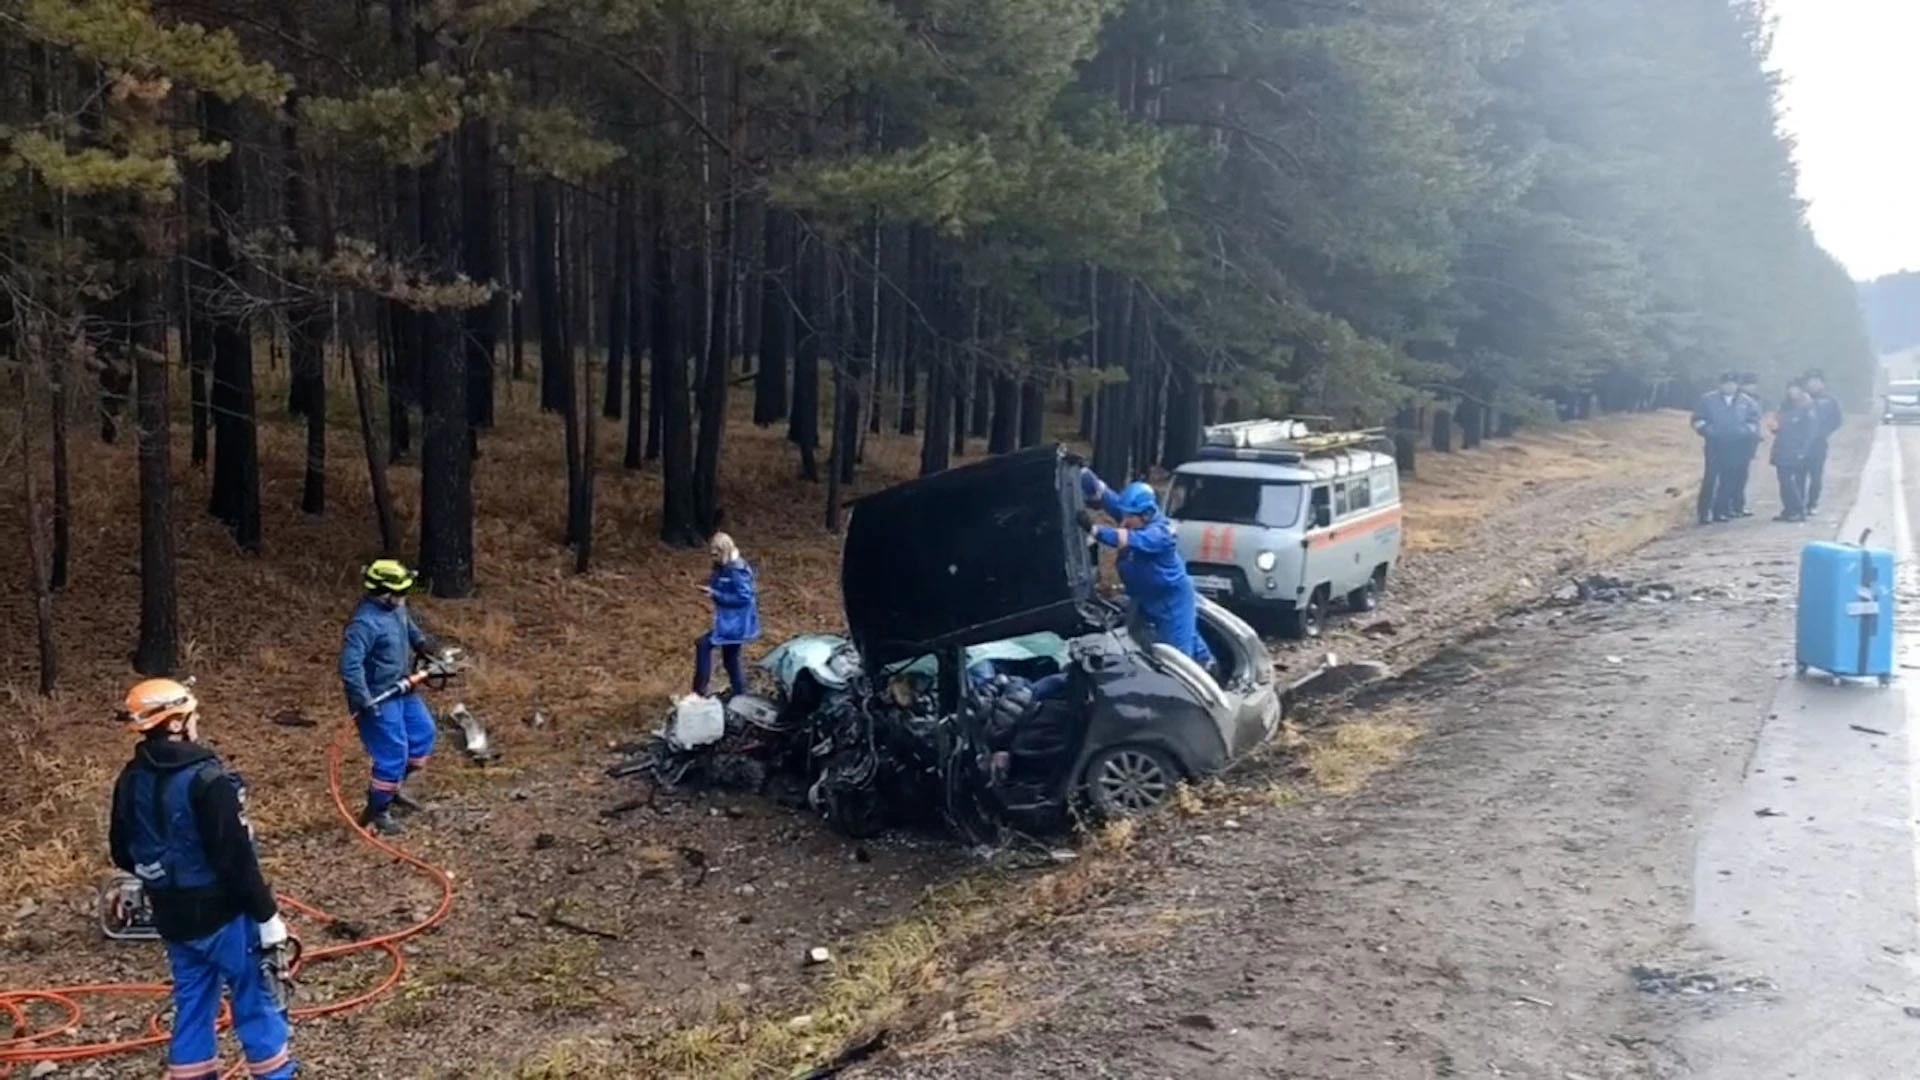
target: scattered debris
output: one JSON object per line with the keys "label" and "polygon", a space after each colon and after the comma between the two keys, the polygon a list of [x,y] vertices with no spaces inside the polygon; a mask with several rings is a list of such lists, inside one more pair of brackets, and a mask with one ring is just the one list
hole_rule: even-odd
{"label": "scattered debris", "polygon": [[1890,734],[1885,731],[1856,724],[1849,724],[1849,728],[1855,731],[1871,735],[1885,737]]}
{"label": "scattered debris", "polygon": [[1400,632],[1397,624],[1390,620],[1379,620],[1362,627],[1360,632],[1365,636],[1371,637],[1394,636]]}
{"label": "scattered debris", "polygon": [[462,749],[472,763],[484,765],[497,759],[498,755],[492,746],[488,733],[477,717],[462,703],[457,703],[446,713],[445,722],[458,731],[462,738]]}
{"label": "scattered debris", "polygon": [[551,912],[543,915],[523,909],[517,909],[515,913],[523,918],[542,922],[546,925],[583,935],[611,941],[622,940],[621,935],[615,932],[588,925]]}
{"label": "scattered debris", "polygon": [[1692,995],[1712,993],[1740,993],[1777,990],[1777,985],[1770,980],[1759,977],[1724,980],[1718,976],[1705,972],[1678,973],[1643,965],[1636,965],[1629,969],[1629,974],[1637,989],[1648,994],[1679,994]]}
{"label": "scattered debris", "polygon": [[830,1080],[848,1068],[865,1060],[886,1047],[889,1031],[882,1029],[867,1038],[847,1046],[830,1062],[800,1076],[798,1080]]}
{"label": "scattered debris", "polygon": [[535,730],[542,730],[549,726],[549,719],[541,708],[535,707],[532,713],[522,721],[526,726]]}
{"label": "scattered debris", "polygon": [[1604,658],[1607,664],[1616,666],[1624,664],[1625,661],[1623,657],[1616,655],[1609,655]]}
{"label": "scattered debris", "polygon": [[1764,807],[1755,811],[1755,816],[1764,818],[1771,817],[1783,817],[1787,816],[1786,812],[1775,810],[1769,807]]}
{"label": "scattered debris", "polygon": [[814,1017],[810,1014],[800,1014],[788,1019],[786,1026],[791,1032],[803,1032],[813,1027]]}
{"label": "scattered debris", "polygon": [[553,848],[557,843],[557,839],[552,833],[542,833],[536,834],[531,848],[535,851],[543,851]]}
{"label": "scattered debris", "polygon": [[1531,996],[1521,995],[1516,997],[1516,1003],[1527,1004],[1550,1009],[1554,1007],[1551,1001]]}
{"label": "scattered debris", "polygon": [[833,959],[830,950],[825,947],[814,947],[809,950],[807,958],[809,965],[820,965],[828,963]]}
{"label": "scattered debris", "polygon": [[287,727],[310,728],[318,726],[316,721],[297,708],[287,708],[277,713],[270,718],[270,722],[276,725]]}
{"label": "scattered debris", "polygon": [[1920,1006],[1907,1005],[1903,1009],[1903,1013],[1910,1018],[1920,1019]]}
{"label": "scattered debris", "polygon": [[1181,1015],[1176,1021],[1180,1026],[1200,1030],[1214,1031],[1219,1029],[1218,1021],[1210,1015],[1202,1013]]}
{"label": "scattered debris", "polygon": [[704,851],[690,846],[681,845],[676,847],[675,851],[687,865],[695,869],[697,873],[694,879],[688,883],[688,887],[698,887],[703,883],[708,871],[707,857]]}

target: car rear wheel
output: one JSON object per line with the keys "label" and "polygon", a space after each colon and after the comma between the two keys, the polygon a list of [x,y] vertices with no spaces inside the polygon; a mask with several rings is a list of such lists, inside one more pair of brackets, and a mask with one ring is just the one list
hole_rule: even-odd
{"label": "car rear wheel", "polygon": [[1386,567],[1382,566],[1376,569],[1365,585],[1349,593],[1347,597],[1348,610],[1361,613],[1371,612],[1377,609],[1380,596],[1383,591],[1387,572]]}
{"label": "car rear wheel", "polygon": [[1152,746],[1129,744],[1102,750],[1089,762],[1084,775],[1084,788],[1095,811],[1104,818],[1130,817],[1150,812],[1166,802],[1180,778],[1179,770],[1169,755]]}

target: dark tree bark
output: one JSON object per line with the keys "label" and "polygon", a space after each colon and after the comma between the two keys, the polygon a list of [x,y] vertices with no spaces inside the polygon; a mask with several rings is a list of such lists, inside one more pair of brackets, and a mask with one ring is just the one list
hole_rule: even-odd
{"label": "dark tree bark", "polygon": [[[592,406],[591,399],[582,403],[569,358],[568,379],[569,402],[567,410],[570,446],[578,418],[584,409],[584,432],[577,452],[573,454],[576,482],[570,485],[574,490],[571,502],[573,521],[569,528],[574,545],[574,573],[583,575],[590,570],[593,542],[594,487],[596,472],[599,413]],[[581,380],[589,398],[594,381],[593,358],[597,341],[593,321],[595,295],[591,284],[605,276],[592,273],[596,254],[606,249],[604,245],[588,241],[582,243],[577,265],[583,271],[578,278]]]}
{"label": "dark tree bark", "polygon": [[[309,288],[298,293],[287,310],[291,373],[289,409],[306,419],[306,450],[301,505],[302,512],[316,516],[324,512],[326,480],[326,422],[325,343],[330,331],[326,299]],[[328,245],[321,226],[319,205],[298,140],[299,92],[287,98],[281,133],[286,177],[283,190],[284,212],[297,249],[325,258]]]}
{"label": "dark tree bark", "polygon": [[[495,243],[495,202],[492,184],[491,154],[492,136],[488,122],[470,118],[460,128],[461,262],[466,276],[475,283],[492,284],[499,274]],[[467,406],[472,438],[477,452],[477,431],[492,427],[495,421],[494,370],[499,324],[497,303],[491,300],[466,311],[464,340]]]}
{"label": "dark tree bark", "polygon": [[1461,429],[1460,447],[1464,450],[1470,450],[1480,446],[1484,432],[1483,406],[1477,401],[1469,399],[1461,402],[1456,411],[1455,418]]}
{"label": "dark tree bark", "polygon": [[352,335],[348,335],[346,346],[376,521],[380,534],[382,556],[397,557],[401,544],[401,535],[386,472],[386,459],[380,448],[378,429],[375,419],[373,393],[362,350]]}
{"label": "dark tree bark", "polygon": [[[210,513],[229,528],[242,551],[258,552],[260,543],[260,486],[251,336],[245,320],[237,314],[217,307],[213,314],[213,384],[210,395],[214,432]],[[208,165],[209,225],[209,262],[217,283],[241,280],[244,270],[235,245],[234,229],[241,223],[244,206],[239,155],[231,154]],[[209,141],[239,141],[237,109],[233,105],[209,94],[204,100],[205,135]]]}
{"label": "dark tree bark", "polygon": [[[708,325],[708,348],[699,395],[700,422],[693,475],[694,521],[702,539],[717,531],[721,518],[718,472],[729,395],[730,369],[727,354],[730,325],[730,307],[736,250],[734,198],[730,195],[722,198],[719,219],[720,250],[715,253],[719,271],[713,275],[721,286],[714,289]],[[724,190],[728,179],[723,169],[720,182]]]}
{"label": "dark tree bark", "polygon": [[612,265],[607,296],[607,348],[602,406],[602,415],[609,420],[621,420],[624,400],[628,392],[625,376],[628,348],[630,285],[627,275],[630,271],[629,249],[633,210],[632,206],[633,190],[631,181],[622,181],[616,196],[615,207]]}
{"label": "dark tree bark", "polygon": [[794,280],[794,265],[791,254],[791,223],[785,210],[769,209],[765,215],[764,265],[760,279],[758,366],[755,379],[754,424],[765,427],[788,417],[788,362],[793,349],[794,325],[792,302],[787,293],[786,283]]}
{"label": "dark tree bark", "polygon": [[[577,201],[570,197],[562,200],[563,215],[558,232],[560,243],[560,292],[572,302],[567,346],[557,373],[563,393],[561,408],[566,491],[563,543],[577,548],[591,529],[585,519],[583,452],[581,444],[581,412],[578,352],[590,357],[593,346],[590,318],[590,243],[585,239],[590,230],[581,225],[582,214]],[[591,401],[586,406],[591,413]]]}
{"label": "dark tree bark", "polygon": [[69,422],[71,395],[71,359],[62,352],[50,358],[53,505],[52,518],[52,544],[47,586],[54,592],[62,591],[68,583],[70,570],[72,504],[69,459]]}
{"label": "dark tree bark", "polygon": [[1021,385],[1021,404],[1019,426],[1019,446],[1024,449],[1041,445],[1045,439],[1045,383],[1037,376],[1029,376]]}
{"label": "dark tree bark", "polygon": [[[53,694],[59,674],[59,656],[55,631],[53,591],[49,583],[49,568],[41,546],[43,527],[36,449],[40,436],[34,403],[40,391],[24,369],[19,373],[22,381],[20,431],[22,452],[21,467],[24,491],[22,503],[26,573],[33,610],[38,654],[38,692],[44,696]],[[64,355],[64,350],[43,348],[50,377],[55,363],[52,354]],[[16,345],[24,340],[25,334],[15,333]],[[15,355],[24,359],[26,350],[20,349]]]}
{"label": "dark tree bark", "polygon": [[533,203],[532,279],[536,294],[541,354],[540,375],[540,406],[543,411],[558,412],[564,405],[562,362],[566,354],[564,339],[564,309],[557,278],[556,222],[557,206],[555,181],[544,179],[536,182]]}
{"label": "dark tree bark", "polygon": [[209,379],[213,356],[213,328],[207,307],[207,298],[211,283],[206,267],[209,259],[208,234],[211,224],[207,216],[206,168],[200,165],[192,169],[193,181],[188,187],[189,196],[186,250],[189,264],[185,273],[185,324],[187,329],[183,343],[187,358],[190,401],[190,462],[194,467],[203,468],[208,464],[211,421]]}
{"label": "dark tree bark", "polygon": [[1203,438],[1203,398],[1200,381],[1199,360],[1188,353],[1183,360],[1178,360],[1171,365],[1167,402],[1166,424],[1161,465],[1169,471],[1192,459],[1197,453]]}
{"label": "dark tree bark", "polygon": [[1432,439],[1433,448],[1436,452],[1447,453],[1453,450],[1452,428],[1453,424],[1453,415],[1447,409],[1436,409],[1434,413]]}
{"label": "dark tree bark", "polygon": [[663,191],[656,187],[649,189],[647,215],[653,230],[652,282],[654,307],[651,343],[655,376],[655,405],[660,414],[663,491],[662,539],[670,545],[692,547],[704,542],[696,527],[693,485],[692,436],[686,351],[682,346],[683,319],[676,275],[674,244]]}
{"label": "dark tree bark", "polygon": [[798,447],[800,454],[800,478],[812,483],[820,478],[816,458],[818,447],[820,365],[823,355],[830,356],[828,294],[827,253],[818,237],[808,237],[804,242],[799,258],[799,310],[795,315],[794,380],[787,439]]}
{"label": "dark tree bark", "polygon": [[139,228],[146,234],[145,256],[135,268],[130,306],[137,337],[133,363],[137,382],[137,399],[141,601],[138,641],[132,664],[137,672],[150,677],[173,674],[178,661],[178,624],[175,555],[172,515],[170,415],[164,315],[159,306],[161,264],[155,254],[163,246],[158,226],[148,222]]}
{"label": "dark tree bark", "polygon": [[627,377],[627,409],[623,466],[630,470],[642,467],[645,448],[645,429],[648,416],[645,370],[642,361],[647,354],[647,292],[646,253],[639,241],[639,226],[635,196],[629,181],[624,195],[628,209],[627,222],[621,233],[619,248],[623,259],[621,274],[626,291],[627,336],[630,356]]}
{"label": "dark tree bark", "polygon": [[1002,373],[994,377],[991,390],[992,408],[988,449],[989,454],[1003,454],[1015,449],[1018,436],[1021,407],[1020,383],[1012,375]]}
{"label": "dark tree bark", "polygon": [[524,379],[525,314],[527,281],[526,266],[526,243],[522,227],[523,207],[513,169],[506,172],[506,208],[507,256],[502,267],[510,274],[508,308],[510,340],[510,379],[516,383]]}
{"label": "dark tree bark", "polygon": [[[444,307],[426,315],[428,345],[423,356],[420,568],[436,598],[460,598],[471,594],[473,585],[473,511],[467,357],[460,314]],[[461,265],[460,178],[456,168],[458,135],[442,139],[431,161],[418,172],[423,255],[433,285],[450,286],[456,281]],[[438,59],[441,48],[424,27],[417,46],[422,65]]]}

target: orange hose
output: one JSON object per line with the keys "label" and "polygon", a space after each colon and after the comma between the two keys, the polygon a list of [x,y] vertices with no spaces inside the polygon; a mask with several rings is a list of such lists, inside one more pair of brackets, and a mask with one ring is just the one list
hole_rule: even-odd
{"label": "orange hose", "polygon": [[[108,1041],[46,1044],[71,1037],[83,1025],[86,1014],[80,999],[108,996],[168,997],[171,984],[121,984],[106,983],[41,989],[0,990],[0,1024],[11,1023],[0,1031],[11,1035],[0,1040],[0,1080],[8,1080],[16,1065],[44,1061],[69,1062],[117,1056],[164,1045],[170,1038],[157,1011],[149,1019],[146,1036]],[[328,787],[336,809],[360,840],[432,879],[442,892],[438,904],[424,920],[389,933],[305,953],[297,968],[369,951],[383,952],[390,962],[386,974],[371,989],[348,999],[292,1009],[291,1017],[301,1020],[341,1013],[372,1002],[392,990],[404,976],[405,964],[399,944],[440,924],[450,912],[455,894],[451,874],[365,829],[350,810],[342,792],[342,770],[350,726],[343,726],[328,749]],[[276,896],[283,907],[324,924],[341,922],[340,917],[289,895]],[[59,1021],[38,1029],[32,1025],[30,1006],[50,1006],[62,1012]],[[232,1025],[230,1009],[224,1002],[217,1028],[223,1031]],[[245,1076],[244,1063],[227,1073],[229,1077]]]}

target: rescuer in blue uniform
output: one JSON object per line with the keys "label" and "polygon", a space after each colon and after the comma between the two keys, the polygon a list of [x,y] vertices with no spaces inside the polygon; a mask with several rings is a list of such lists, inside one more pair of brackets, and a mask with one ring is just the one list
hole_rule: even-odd
{"label": "rescuer in blue uniform", "polygon": [[165,678],[140,682],[127,695],[123,717],[129,729],[143,736],[114,787],[109,836],[113,864],[138,878],[151,905],[155,928],[164,942],[171,969],[174,1015],[168,1057],[170,1080],[215,1080],[221,1075],[215,1034],[224,989],[230,995],[233,1024],[253,1077],[286,1080],[299,1072],[289,1048],[289,1020],[284,989],[294,947],[260,868],[245,811],[246,788],[238,776],[226,770],[212,750],[197,742],[198,702],[186,685]]}
{"label": "rescuer in blue uniform", "polygon": [[1090,470],[1082,470],[1081,487],[1090,505],[1099,505],[1121,524],[1118,528],[1100,525],[1090,532],[1095,543],[1116,549],[1116,569],[1136,611],[1151,628],[1156,639],[1178,649],[1203,666],[1210,667],[1214,661],[1197,628],[1196,597],[1171,524],[1161,515],[1151,486],[1137,481],[1116,494]]}
{"label": "rescuer in blue uniform", "polygon": [[441,646],[410,619],[405,598],[417,580],[411,570],[395,560],[381,559],[368,566],[363,579],[364,596],[346,625],[338,667],[349,709],[372,767],[362,824],[386,835],[403,831],[391,811],[414,812],[422,806],[402,790],[402,783],[427,763],[436,742],[435,719],[417,694],[411,691],[394,696],[374,708],[369,703],[410,675],[415,656],[437,653]]}

